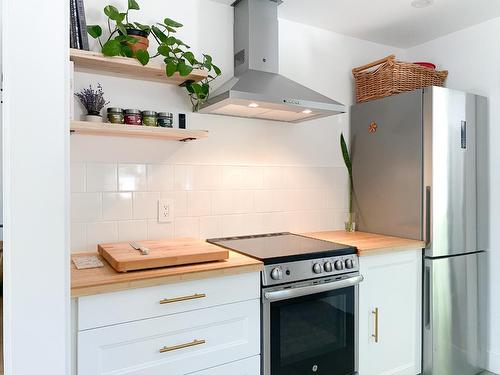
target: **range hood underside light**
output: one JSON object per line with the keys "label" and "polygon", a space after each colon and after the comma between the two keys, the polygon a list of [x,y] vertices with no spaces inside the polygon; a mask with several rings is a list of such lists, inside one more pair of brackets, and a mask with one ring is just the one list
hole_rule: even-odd
{"label": "range hood underside light", "polygon": [[[242,99],[230,98],[226,98],[210,105],[210,111],[206,111],[206,113],[247,118],[255,118],[275,121],[296,123],[329,116],[333,115],[331,110],[326,111],[321,109],[312,109],[308,106],[273,103],[273,102],[250,101]],[[344,113],[340,107],[338,113]],[[205,112],[202,108],[199,113]]]}

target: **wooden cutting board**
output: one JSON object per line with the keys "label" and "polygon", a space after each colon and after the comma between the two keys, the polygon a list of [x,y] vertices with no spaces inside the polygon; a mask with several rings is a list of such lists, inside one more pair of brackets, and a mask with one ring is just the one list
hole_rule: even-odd
{"label": "wooden cutting board", "polygon": [[149,255],[142,255],[140,251],[135,249],[127,242],[103,244],[98,244],[98,251],[116,271],[120,272],[182,265],[214,261],[219,261],[229,259],[229,250],[199,240],[187,238],[181,238],[172,240],[161,240],[135,241],[140,245],[150,249]]}

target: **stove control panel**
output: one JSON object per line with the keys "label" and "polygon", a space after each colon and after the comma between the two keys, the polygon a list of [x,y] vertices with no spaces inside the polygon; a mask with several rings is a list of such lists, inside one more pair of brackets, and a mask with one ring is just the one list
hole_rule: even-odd
{"label": "stove control panel", "polygon": [[359,271],[358,255],[354,254],[341,256],[298,261],[294,262],[266,265],[262,273],[262,282],[263,286],[275,285],[323,277],[339,275]]}

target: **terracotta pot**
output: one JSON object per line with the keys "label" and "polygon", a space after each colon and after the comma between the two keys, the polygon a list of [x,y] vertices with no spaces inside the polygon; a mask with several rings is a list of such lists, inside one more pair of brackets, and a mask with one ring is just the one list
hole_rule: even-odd
{"label": "terracotta pot", "polygon": [[147,50],[149,46],[148,33],[145,32],[141,30],[135,29],[127,29],[127,34],[137,40],[137,42],[135,43],[128,43],[129,46],[134,54],[138,50]]}

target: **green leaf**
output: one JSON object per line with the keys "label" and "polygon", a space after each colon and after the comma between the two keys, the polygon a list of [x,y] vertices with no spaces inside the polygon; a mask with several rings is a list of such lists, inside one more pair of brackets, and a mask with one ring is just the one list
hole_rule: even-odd
{"label": "green leaf", "polygon": [[99,38],[102,34],[102,28],[98,25],[88,25],[87,27],[87,31],[90,36],[95,39]]}
{"label": "green leaf", "polygon": [[187,82],[185,86],[188,92],[192,94],[196,93],[195,92],[192,86],[193,82]]}
{"label": "green leaf", "polygon": [[352,173],[352,165],[349,152],[344,138],[343,133],[341,133],[340,139],[340,143],[343,157],[345,165],[346,165],[348,172],[351,177]]}
{"label": "green leaf", "polygon": [[125,44],[122,44],[121,47],[121,56],[129,57],[133,57],[133,52],[129,45]]}
{"label": "green leaf", "polygon": [[118,40],[113,39],[108,41],[103,45],[102,49],[102,53],[106,56],[116,56],[120,55],[122,46]]}
{"label": "green leaf", "polygon": [[203,95],[203,93],[201,85],[197,83],[192,83],[191,86],[194,92],[197,96]]}
{"label": "green leaf", "polygon": [[175,39],[175,43],[179,45],[180,47],[181,45],[187,47],[189,50],[190,46],[189,46],[179,39],[173,38]]}
{"label": "green leaf", "polygon": [[183,26],[183,25],[169,18],[165,18],[164,23],[167,27],[168,26],[175,28],[178,28]]}
{"label": "green leaf", "polygon": [[116,21],[118,23],[122,23],[124,20],[126,16],[126,13],[120,13],[119,16]]}
{"label": "green leaf", "polygon": [[140,8],[138,4],[135,0],[128,0],[128,9],[130,9],[139,10]]}
{"label": "green leaf", "polygon": [[164,25],[169,32],[172,33],[176,33],[177,31],[177,30],[169,26],[165,25]]}
{"label": "green leaf", "polygon": [[170,47],[164,44],[160,44],[162,45],[159,45],[157,50],[160,55],[168,57],[169,56],[170,56],[171,51]]}
{"label": "green leaf", "polygon": [[151,29],[154,35],[163,43],[168,44],[168,38],[158,27],[154,26],[152,26],[152,29]]}
{"label": "green leaf", "polygon": [[142,24],[138,22],[134,22],[135,27],[136,27],[141,30],[147,32],[148,34],[151,30],[150,26]]}
{"label": "green leaf", "polygon": [[116,26],[117,28],[121,33],[121,34],[126,36],[128,34],[126,29],[124,25],[119,23],[118,22]]}
{"label": "green leaf", "polygon": [[148,64],[149,60],[150,60],[150,56],[147,50],[138,50],[135,52],[135,56],[137,59],[143,66]]}
{"label": "green leaf", "polygon": [[178,65],[177,66],[177,70],[181,76],[187,76],[193,71],[193,67],[192,67],[188,65],[183,61],[180,61]]}
{"label": "green leaf", "polygon": [[205,63],[212,65],[212,61],[213,61],[212,57],[209,55],[203,54],[205,55],[203,55],[205,59]]}
{"label": "green leaf", "polygon": [[168,77],[170,77],[174,75],[174,74],[177,70],[177,63],[173,62],[175,61],[171,61],[166,64],[166,73]]}
{"label": "green leaf", "polygon": [[106,16],[107,16],[112,20],[116,21],[120,19],[121,17],[120,13],[117,8],[111,5],[109,5],[104,8],[104,12]]}
{"label": "green leaf", "polygon": [[202,89],[202,93],[203,93],[205,97],[209,94],[209,91],[210,87],[208,83],[203,83],[201,87]]}
{"label": "green leaf", "polygon": [[214,65],[212,65],[212,67],[217,76],[220,76],[222,72],[221,73],[221,69],[218,66]]}
{"label": "green leaf", "polygon": [[197,61],[193,53],[189,51],[182,54],[183,58],[184,58],[192,65],[197,63]]}
{"label": "green leaf", "polygon": [[167,45],[174,45],[177,41],[178,40],[174,37],[170,36],[170,38],[169,36],[165,42]]}

